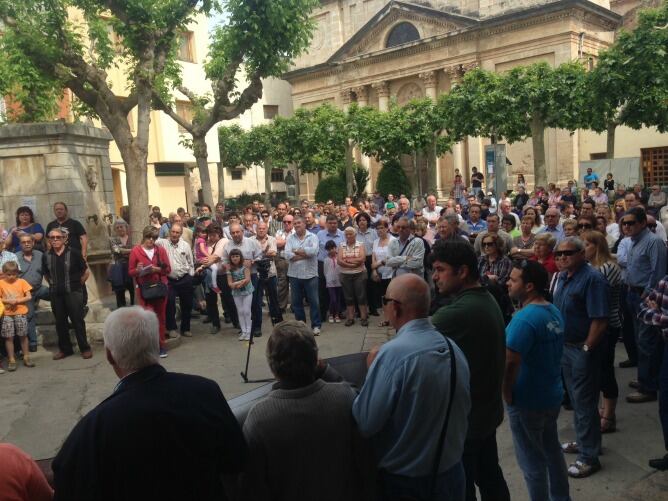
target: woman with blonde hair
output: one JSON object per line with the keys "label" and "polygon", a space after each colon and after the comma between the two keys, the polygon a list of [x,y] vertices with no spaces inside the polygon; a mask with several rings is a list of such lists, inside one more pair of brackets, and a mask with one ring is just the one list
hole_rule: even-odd
{"label": "woman with blonde hair", "polygon": [[614,214],[612,210],[609,205],[605,204],[597,204],[595,209],[595,213],[596,217],[604,217],[606,220],[606,234],[613,237],[615,241],[619,239],[620,231],[618,223],[616,222]]}
{"label": "woman with blonde hair", "polygon": [[617,264],[609,249],[607,239],[598,231],[583,231],[580,236],[584,242],[585,250],[585,259],[606,278],[610,288],[609,305],[610,312],[607,332],[601,347],[603,351],[602,372],[601,377],[602,407],[600,411],[601,423],[601,433],[608,433],[616,431],[616,416],[615,411],[619,391],[615,376],[614,367],[615,345],[622,328],[620,301],[620,296],[623,283],[621,269]]}

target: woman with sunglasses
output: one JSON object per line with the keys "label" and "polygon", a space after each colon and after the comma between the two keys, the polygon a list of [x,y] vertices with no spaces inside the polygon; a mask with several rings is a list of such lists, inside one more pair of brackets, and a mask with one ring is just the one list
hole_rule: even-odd
{"label": "woman with sunglasses", "polygon": [[537,235],[534,244],[534,255],[528,258],[538,262],[545,268],[548,273],[550,279],[558,270],[555,261],[553,250],[556,243],[555,237],[549,233],[542,233]]}
{"label": "woman with sunglasses", "polygon": [[621,268],[617,265],[616,261],[610,253],[608,241],[600,231],[583,231],[580,236],[584,243],[585,259],[604,276],[609,286],[609,313],[608,326],[604,341],[605,345],[602,365],[601,382],[602,406],[600,410],[601,424],[601,433],[608,433],[616,431],[616,417],[615,410],[619,392],[614,370],[615,345],[622,328],[620,301],[620,296],[623,283]]}
{"label": "woman with sunglasses", "polygon": [[578,224],[578,235],[582,234],[584,231],[595,230],[596,228],[596,221],[594,216],[584,216],[580,215],[577,220]]}
{"label": "woman with sunglasses", "polygon": [[137,296],[139,304],[155,313],[159,322],[160,357],[164,359],[167,355],[166,348],[166,313],[167,297],[145,298],[142,294],[142,285],[160,282],[167,288],[167,276],[171,271],[170,261],[166,251],[163,247],[154,245],[159,233],[158,229],[152,226],[148,226],[143,229],[141,244],[134,247],[130,253],[128,271],[129,275],[134,278],[139,292]]}
{"label": "woman with sunglasses", "polygon": [[504,244],[499,239],[498,235],[492,234],[487,234],[482,238],[481,245],[482,255],[480,256],[478,264],[480,277],[483,284],[497,284],[505,288],[509,276],[512,269],[512,263],[508,257],[504,255],[500,248]]}

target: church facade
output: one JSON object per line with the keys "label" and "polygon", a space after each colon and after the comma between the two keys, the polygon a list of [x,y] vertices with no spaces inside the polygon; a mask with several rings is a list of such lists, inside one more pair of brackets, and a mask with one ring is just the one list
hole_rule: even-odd
{"label": "church facade", "polygon": [[[465,72],[476,67],[498,72],[505,72],[516,66],[543,61],[555,66],[575,59],[593,65],[597,54],[614,40],[615,32],[622,24],[622,16],[612,11],[608,0],[593,2],[586,0],[414,0],[410,2],[374,0],[323,0],[313,14],[317,29],[310,48],[284,77],[292,84],[293,107],[314,107],[326,102],[345,109],[351,102],[387,109],[392,98],[402,104],[413,98],[427,96],[435,99],[440,93],[447,93]],[[549,129],[545,135],[548,181],[563,183],[578,176],[580,162],[597,158],[605,151],[605,136],[582,130],[572,134],[567,131]],[[456,168],[467,178],[471,167],[484,165],[484,146],[490,142],[485,138],[469,138],[454,147],[452,151],[437,160],[437,178],[439,195],[448,196]],[[623,129],[618,132],[617,156],[641,157],[641,142],[649,147],[668,146],[666,136],[650,130],[633,133]],[[523,173],[531,186],[533,175],[531,139],[507,146],[509,188],[513,187],[517,174]],[[372,190],[380,167],[374,159],[357,158],[370,169],[370,184],[366,190]],[[312,196],[317,180],[310,176],[300,176],[300,192]],[[416,173],[407,165],[409,178],[415,179]]]}

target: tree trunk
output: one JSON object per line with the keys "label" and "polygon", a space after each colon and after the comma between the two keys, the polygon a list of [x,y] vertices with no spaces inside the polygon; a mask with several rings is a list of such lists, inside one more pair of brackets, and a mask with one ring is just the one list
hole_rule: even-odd
{"label": "tree trunk", "polygon": [[417,181],[416,185],[417,193],[415,199],[422,197],[422,188],[421,173],[418,166],[417,151],[414,151],[412,155],[413,171]]}
{"label": "tree trunk", "polygon": [[543,121],[539,118],[533,118],[530,123],[532,137],[534,164],[534,186],[547,187],[547,168],[545,158],[545,152],[544,139],[545,127]]}
{"label": "tree trunk", "polygon": [[427,161],[428,185],[428,193],[432,194],[437,195],[437,166],[436,147],[434,143],[427,151],[426,159]]}
{"label": "tree trunk", "polygon": [[616,130],[617,124],[613,121],[608,124],[607,131],[606,159],[614,159],[615,153],[615,142]]}
{"label": "tree trunk", "polygon": [[193,153],[195,157],[199,173],[201,185],[203,200],[208,205],[213,208],[215,206],[213,199],[211,182],[208,165],[208,154],[206,140],[206,135],[192,134],[193,140]]}
{"label": "tree trunk", "polygon": [[352,197],[354,189],[353,158],[353,145],[350,140],[346,149],[345,159],[346,189],[347,196]]}
{"label": "tree trunk", "polygon": [[224,194],[225,178],[225,166],[223,162],[219,162],[217,167],[218,189],[218,202],[225,202]]}
{"label": "tree trunk", "polygon": [[273,166],[272,162],[269,160],[264,161],[264,174],[265,188],[264,201],[266,208],[271,207],[271,182]]}

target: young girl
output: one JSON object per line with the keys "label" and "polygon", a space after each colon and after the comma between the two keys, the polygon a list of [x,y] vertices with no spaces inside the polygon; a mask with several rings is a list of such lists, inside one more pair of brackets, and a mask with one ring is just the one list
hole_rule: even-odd
{"label": "young girl", "polygon": [[21,347],[24,354],[24,366],[29,367],[34,367],[34,363],[30,360],[27,333],[27,320],[28,308],[27,304],[31,298],[31,287],[26,280],[18,278],[19,272],[18,263],[9,261],[2,265],[3,278],[0,282],[0,293],[5,310],[2,320],[1,334],[5,341],[5,345],[9,359],[8,366],[9,371],[15,371],[17,366],[14,349],[14,336],[20,337]]}
{"label": "young girl", "polygon": [[239,249],[232,249],[229,254],[229,262],[230,270],[227,278],[236,307],[241,328],[240,341],[250,340],[250,335],[252,323],[251,314],[252,300],[254,289],[251,280],[249,267],[245,266],[242,253]]}
{"label": "young girl", "polygon": [[[204,259],[210,257],[210,254],[207,249],[207,236],[205,226],[197,225],[197,235],[195,247],[195,254],[196,262],[200,262]],[[207,267],[198,267],[197,272],[203,271],[205,275],[204,278],[204,286],[212,290],[217,294],[221,294],[221,290],[217,285],[218,263],[214,263]]]}
{"label": "young girl", "polygon": [[324,273],[326,281],[326,286],[329,296],[329,323],[340,323],[340,314],[343,309],[343,294],[339,274],[340,268],[337,262],[338,250],[335,241],[330,240],[325,243],[325,249],[327,252],[327,257],[324,262]]}

